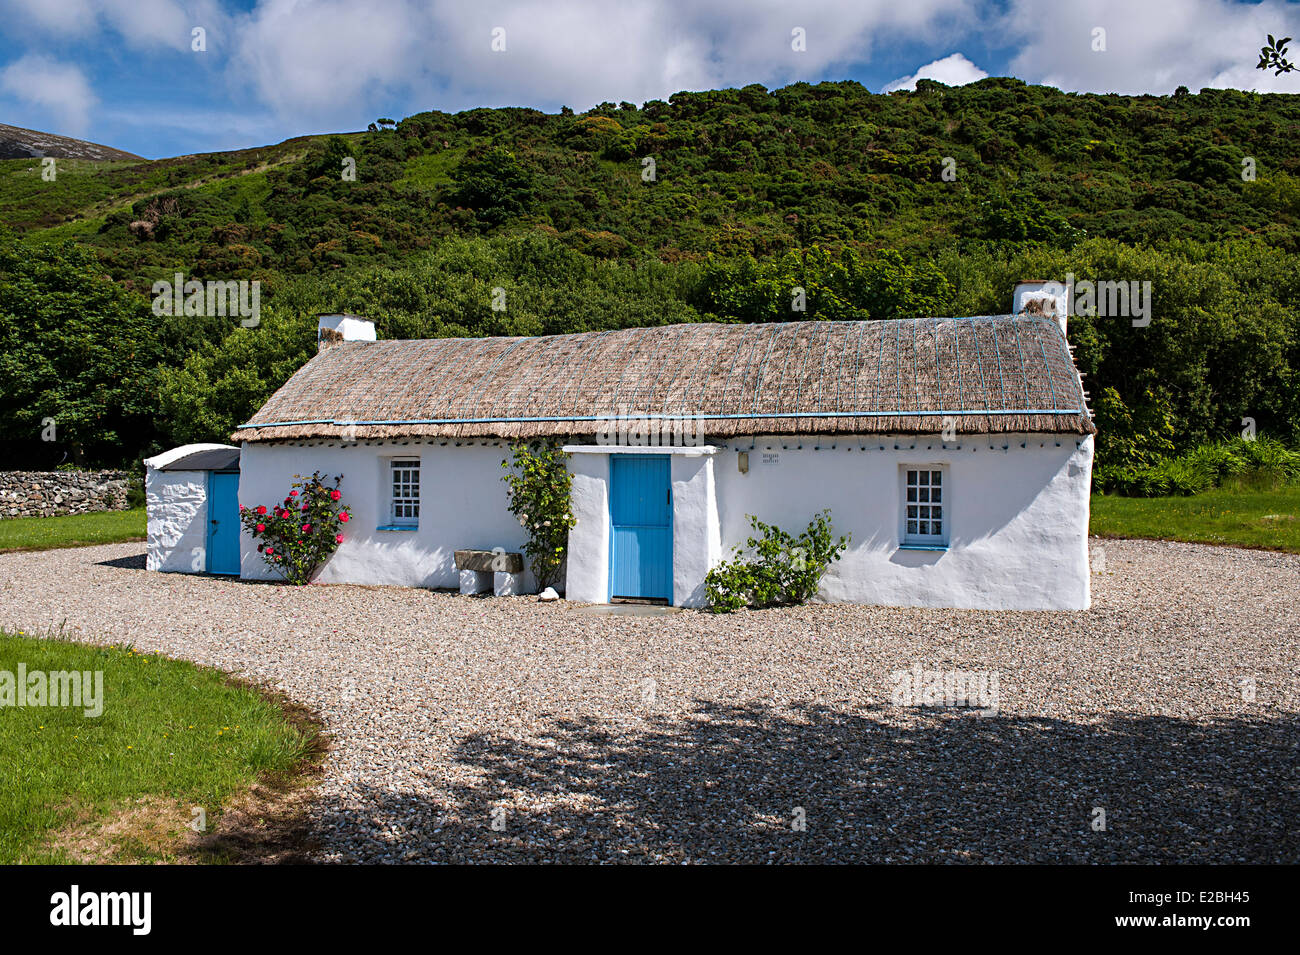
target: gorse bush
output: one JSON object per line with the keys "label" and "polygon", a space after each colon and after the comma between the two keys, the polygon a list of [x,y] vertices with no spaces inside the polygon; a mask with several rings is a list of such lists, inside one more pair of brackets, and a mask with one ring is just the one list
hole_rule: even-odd
{"label": "gorse bush", "polygon": [[524,549],[539,587],[544,588],[556,583],[567,552],[568,532],[576,523],[570,508],[571,477],[566,466],[568,456],[558,445],[517,443],[511,446],[513,461],[502,460],[502,466],[508,472],[505,476],[510,510],[529,534]]}
{"label": "gorse bush", "polygon": [[333,478],[333,487],[328,487],[318,470],[308,479],[297,478],[281,504],[241,507],[241,522],[251,535],[260,542],[256,548],[268,565],[283,575],[290,584],[300,585],[309,583],[321,566],[344,540],[340,527],[351,520],[350,508],[340,503],[342,474]]}
{"label": "gorse bush", "polygon": [[749,521],[757,536],[750,536],[743,547],[736,547],[733,561],[721,563],[710,571],[705,578],[708,609],[714,612],[730,612],[747,607],[760,608],[804,603],[816,593],[826,569],[844,551],[850,540],[848,536],[832,539],[831,511],[827,509],[818,514],[798,537],[749,515]]}

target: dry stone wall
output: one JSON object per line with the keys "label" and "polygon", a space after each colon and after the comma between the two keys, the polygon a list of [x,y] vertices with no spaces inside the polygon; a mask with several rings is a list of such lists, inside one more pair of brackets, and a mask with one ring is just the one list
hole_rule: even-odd
{"label": "dry stone wall", "polygon": [[101,470],[97,471],[56,471],[52,472],[0,471],[0,519],[85,513],[98,511],[126,509],[130,474],[124,471]]}

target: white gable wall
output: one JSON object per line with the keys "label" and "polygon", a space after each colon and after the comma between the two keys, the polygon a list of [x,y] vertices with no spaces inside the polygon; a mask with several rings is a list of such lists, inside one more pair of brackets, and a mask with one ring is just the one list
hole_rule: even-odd
{"label": "white gable wall", "polygon": [[148,466],[145,479],[147,523],[147,546],[146,569],[156,571],[198,573],[206,569],[206,537],[208,525],[207,471],[161,471]]}
{"label": "white gable wall", "polygon": [[[460,579],[454,564],[455,549],[490,549],[498,546],[521,553],[526,534],[509,511],[501,461],[510,456],[507,448],[497,445],[467,444],[367,443],[298,445],[242,444],[239,502],[246,507],[282,503],[296,474],[307,477],[317,470],[330,479],[342,473],[343,502],[351,507],[352,520],[341,528],[345,539],[320,573],[319,581],[443,588],[457,588]],[[394,458],[421,459],[420,516],[418,530],[382,531],[377,528],[389,524],[389,462]],[[248,579],[278,579],[279,575],[267,566],[250,535],[244,532],[241,548],[241,577]],[[525,592],[536,587],[531,572],[525,572]]]}

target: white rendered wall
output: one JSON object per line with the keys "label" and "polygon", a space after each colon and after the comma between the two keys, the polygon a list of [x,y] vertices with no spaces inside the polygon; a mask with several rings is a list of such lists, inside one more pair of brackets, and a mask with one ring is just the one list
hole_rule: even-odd
{"label": "white rendered wall", "polygon": [[634,453],[669,454],[673,506],[673,604],[680,606],[702,606],[704,602],[704,577],[720,558],[721,548],[713,464],[713,447],[611,448],[599,446],[570,446],[569,470],[573,477],[570,505],[577,522],[569,534],[567,596],[570,600],[603,603],[609,600],[609,546],[610,536],[609,483],[611,454]]}
{"label": "white rendered wall", "polygon": [[608,488],[610,469],[608,454],[580,454],[570,455],[569,468],[572,478],[570,497],[571,509],[576,521],[569,534],[566,598],[574,601],[605,604],[609,596],[609,553],[610,537]]}
{"label": "white rendered wall", "polygon": [[[670,470],[674,499],[674,603],[691,607],[703,601],[703,575],[749,536],[748,513],[797,534],[817,511],[829,506],[837,534],[852,533],[851,547],[825,576],[820,596],[827,601],[998,609],[1086,609],[1090,601],[1087,544],[1092,438],[1009,436],[964,437],[946,447],[938,439],[910,437],[845,440],[757,439],[749,453],[749,473],[739,473],[736,448],[750,448],[748,439],[733,440],[711,457],[701,449],[674,449]],[[355,519],[343,530],[347,538],[321,574],[321,581],[456,588],[459,582],[451,552],[463,548],[522,550],[525,534],[508,510],[500,462],[508,453],[502,446],[440,444],[279,446],[244,444],[239,502],[248,506],[282,501],[294,473],[344,474],[343,491]],[[571,532],[565,596],[576,601],[603,602],[608,599],[609,535],[609,451],[571,454],[572,504],[577,523]],[[944,466],[949,549],[942,552],[901,549],[902,466]],[[414,532],[377,531],[386,522],[387,459],[414,456],[422,459],[420,528]],[[242,577],[273,577],[247,536],[242,545]]]}
{"label": "white rendered wall", "polygon": [[670,466],[673,506],[673,603],[678,606],[701,607],[706,603],[704,579],[708,572],[721,558],[721,540],[714,473],[714,456],[672,455]]}
{"label": "white rendered wall", "polygon": [[[369,444],[362,443],[301,446],[246,443],[242,446],[239,500],[246,507],[282,503],[296,474],[310,476],[315,469],[331,479],[342,473],[343,502],[351,507],[352,520],[343,526],[344,541],[319,574],[318,581],[458,589],[459,575],[454,565],[454,550],[500,548],[521,552],[527,535],[509,510],[501,461],[509,456],[508,448],[490,444]],[[377,527],[389,524],[389,462],[394,458],[421,459],[420,515],[418,529],[411,531],[380,531]],[[241,538],[241,577],[248,579],[279,579],[256,550],[257,542],[246,533]],[[535,591],[535,581],[530,570],[525,571],[524,592]]]}
{"label": "white rendered wall", "polygon": [[209,471],[161,471],[148,466],[145,480],[147,523],[147,550],[146,569],[155,571],[201,573],[206,569],[206,539],[208,523],[207,482]]}
{"label": "white rendered wall", "polygon": [[[751,534],[746,515],[753,514],[794,534],[803,530],[817,511],[830,507],[836,536],[851,532],[851,545],[824,577],[819,597],[830,602],[993,609],[1086,609],[1091,602],[1087,540],[1092,449],[1092,437],[1056,436],[963,436],[946,447],[936,438],[909,436],[855,440],[757,439],[749,453],[749,473],[739,473],[736,448],[749,449],[749,440],[732,440],[714,459],[724,558]],[[950,539],[947,552],[902,549],[902,471],[904,467],[946,466],[944,498]]]}

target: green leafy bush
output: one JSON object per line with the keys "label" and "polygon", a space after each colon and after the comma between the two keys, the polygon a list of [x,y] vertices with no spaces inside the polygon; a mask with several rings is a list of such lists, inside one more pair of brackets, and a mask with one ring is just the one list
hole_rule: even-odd
{"label": "green leafy bush", "polygon": [[1108,473],[1105,489],[1131,497],[1188,496],[1231,482],[1274,488],[1300,480],[1300,453],[1275,439],[1261,435],[1251,439],[1239,438],[1200,445],[1182,456],[1167,458],[1148,465],[1118,469]]}
{"label": "green leafy bush", "polygon": [[748,516],[751,526],[760,537],[750,536],[742,548],[736,547],[733,561],[723,562],[709,572],[705,580],[708,609],[714,612],[731,612],[747,607],[760,608],[804,603],[816,593],[828,565],[839,557],[849,543],[848,535],[835,540],[832,536],[831,511],[827,509],[818,514],[797,538],[775,526],[764,523],[752,515]]}
{"label": "green leafy bush", "polygon": [[318,470],[307,480],[297,475],[289,493],[280,504],[246,507],[241,505],[241,524],[259,542],[257,549],[268,565],[283,575],[290,584],[300,585],[309,583],[320,567],[344,540],[340,527],[351,519],[350,507],[340,504],[342,475],[333,478],[333,489],[327,486]]}
{"label": "green leafy bush", "polygon": [[539,587],[544,588],[556,582],[567,552],[568,532],[575,524],[570,505],[571,476],[566,467],[567,455],[558,445],[517,443],[511,446],[513,462],[502,460],[502,467],[509,471],[504,477],[508,487],[509,508],[529,534],[524,549]]}

